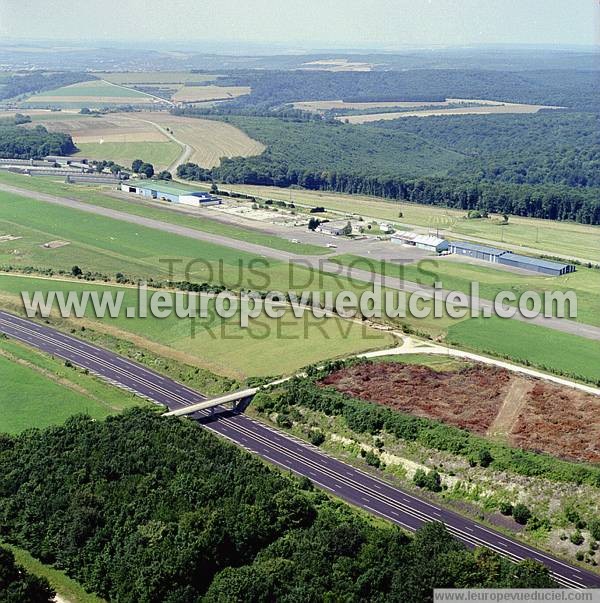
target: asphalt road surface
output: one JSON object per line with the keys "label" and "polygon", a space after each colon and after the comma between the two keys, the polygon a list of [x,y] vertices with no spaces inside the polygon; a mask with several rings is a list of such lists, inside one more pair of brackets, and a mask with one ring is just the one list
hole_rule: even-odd
{"label": "asphalt road surface", "polygon": [[[400,290],[409,293],[419,292],[432,296],[433,288],[396,277],[383,277],[358,267],[344,267],[329,261],[327,256],[304,256],[237,239],[205,232],[191,228],[83,202],[72,199],[24,189],[1,183],[0,190],[35,199],[41,201],[107,217],[166,232],[223,246],[275,260],[291,262],[310,268],[332,274],[353,278],[359,281],[383,283],[387,288]],[[529,320],[516,313],[513,319],[546,327],[554,330],[595,340],[600,340],[600,327],[569,320],[539,316]],[[472,304],[478,303],[482,310],[493,307],[493,302],[480,298],[472,298]]]}
{"label": "asphalt road surface", "polygon": [[[469,546],[485,546],[514,561],[530,557],[548,566],[554,579],[562,585],[573,588],[592,587],[600,588],[600,575],[575,567],[511,539],[471,520],[432,504],[338,460],[323,454],[319,449],[243,415],[226,412],[212,414],[207,411],[191,415],[208,429],[278,466],[308,478],[323,489],[355,505],[411,531],[430,521],[441,521],[454,536]],[[0,310],[0,332],[84,368],[110,382],[173,410],[207,399],[202,394],[116,354],[34,322]]]}

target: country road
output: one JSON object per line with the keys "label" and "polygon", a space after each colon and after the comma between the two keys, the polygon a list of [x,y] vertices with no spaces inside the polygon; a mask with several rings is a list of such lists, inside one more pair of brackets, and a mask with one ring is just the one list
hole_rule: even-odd
{"label": "country road", "polygon": [[[413,293],[417,292],[426,297],[433,297],[433,288],[396,277],[382,276],[359,268],[342,266],[329,260],[326,255],[320,256],[305,256],[249,242],[137,215],[122,211],[82,202],[77,200],[24,189],[1,183],[0,190],[35,199],[41,201],[138,225],[190,238],[215,244],[279,261],[286,261],[330,274],[348,277],[367,283],[377,283],[388,288]],[[558,331],[600,341],[600,327],[565,319],[551,318],[540,316],[530,319],[525,318],[517,313],[513,319],[548,328]],[[471,303],[476,304],[485,312],[493,309],[493,302],[482,298],[471,298]],[[448,294],[445,290],[442,294],[445,299]]]}
{"label": "country road", "polygon": [[[404,491],[373,475],[326,455],[317,448],[241,414],[223,412],[212,415],[206,410],[190,415],[206,428],[277,466],[308,478],[323,489],[352,504],[411,531],[430,521],[442,521],[452,535],[470,547],[485,546],[515,562],[529,557],[546,565],[557,582],[569,588],[600,587],[600,576],[567,563],[508,537],[485,526]],[[201,393],[118,355],[43,325],[0,310],[0,331],[8,336],[84,368],[113,384],[136,393],[142,397],[175,411],[207,399]]]}

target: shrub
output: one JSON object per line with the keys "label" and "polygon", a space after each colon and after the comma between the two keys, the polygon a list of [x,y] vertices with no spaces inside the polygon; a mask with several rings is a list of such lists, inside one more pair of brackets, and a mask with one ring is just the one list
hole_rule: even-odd
{"label": "shrub", "polygon": [[374,453],[375,452],[369,451],[368,451],[365,456],[365,461],[366,461],[368,465],[378,468],[380,467],[381,463],[379,456]]}
{"label": "shrub", "polygon": [[504,501],[499,504],[499,509],[502,514],[506,516],[511,516],[513,513],[513,506],[510,502]]}
{"label": "shrub", "polygon": [[315,446],[320,446],[325,440],[325,435],[320,431],[311,431],[309,438],[310,442]]}
{"label": "shrub", "polygon": [[513,509],[513,517],[517,523],[525,525],[531,516],[531,512],[527,506],[519,502]]}
{"label": "shrub", "polygon": [[292,427],[292,422],[288,415],[281,413],[279,413],[276,421],[278,426],[282,428],[288,428],[288,429]]}
{"label": "shrub", "polygon": [[593,518],[589,523],[588,527],[591,535],[594,540],[600,540],[600,519],[596,518]]}
{"label": "shrub", "polygon": [[427,489],[433,492],[439,492],[442,490],[440,474],[436,471],[431,471],[427,473],[423,469],[418,469],[413,476],[413,481],[418,487]]}
{"label": "shrub", "polygon": [[570,540],[574,545],[579,546],[584,543],[584,538],[580,531],[581,530],[577,530],[571,534],[570,539]]}
{"label": "shrub", "polygon": [[480,450],[479,455],[479,462],[482,467],[487,467],[491,464],[493,460],[493,456],[489,450],[484,448]]}

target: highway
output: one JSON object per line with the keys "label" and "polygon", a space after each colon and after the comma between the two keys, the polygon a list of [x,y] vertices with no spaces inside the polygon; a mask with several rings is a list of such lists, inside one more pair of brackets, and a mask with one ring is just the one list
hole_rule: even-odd
{"label": "highway", "polygon": [[[417,497],[323,453],[319,449],[241,414],[226,412],[211,415],[209,411],[201,411],[191,416],[211,431],[278,466],[307,477],[319,487],[355,505],[411,531],[430,521],[441,521],[454,536],[469,546],[485,546],[514,561],[529,558],[542,562],[549,568],[554,579],[561,585],[572,588],[592,587],[600,588],[600,576],[561,561],[540,551],[511,539],[478,523]],[[85,368],[105,380],[173,410],[203,401],[207,398],[198,392],[118,355],[48,327],[0,310],[0,331],[8,336]]]}

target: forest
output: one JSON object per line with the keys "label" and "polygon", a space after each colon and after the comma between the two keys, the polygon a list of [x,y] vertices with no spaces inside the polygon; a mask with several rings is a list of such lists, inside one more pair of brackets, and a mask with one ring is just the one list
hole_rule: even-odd
{"label": "forest", "polygon": [[467,115],[447,117],[409,118],[375,122],[381,129],[415,135],[441,147],[460,153],[466,157],[449,171],[449,175],[462,176],[476,175],[479,179],[524,184],[560,184],[572,187],[600,187],[600,118],[599,114],[555,111],[543,111],[537,114],[495,115]]}
{"label": "forest", "polygon": [[0,122],[0,157],[15,159],[40,159],[48,155],[68,155],[78,151],[70,135],[61,133],[52,133],[40,125],[33,128],[26,128],[13,125],[9,122]]}
{"label": "forest", "polygon": [[209,171],[190,164],[179,166],[178,175],[184,179],[281,186],[298,186],[309,189],[371,195],[411,202],[559,220],[571,220],[587,224],[600,224],[599,155],[597,117],[591,114],[544,114],[539,116],[451,117],[446,124],[439,118],[403,118],[386,124],[355,126],[341,123],[305,121],[299,118],[225,116],[221,118],[239,127],[268,147],[264,153],[256,157],[223,159],[220,165]]}
{"label": "forest", "polygon": [[[191,164],[179,167],[181,178],[252,184],[303,187],[309,189],[361,194],[469,210],[473,209],[532,217],[600,224],[600,80],[592,69],[537,69],[513,71],[497,69],[439,69],[355,72],[251,70],[231,71],[219,80],[220,85],[251,85],[251,94],[211,108],[184,107],[174,110],[178,114],[227,120],[267,146],[266,152],[256,157],[223,159],[220,165],[209,172]],[[293,108],[292,102],[309,100],[382,101],[437,101],[448,98],[483,99],[563,107],[532,114],[465,115],[448,117],[407,118],[356,125],[339,123],[332,114],[307,113]]]}
{"label": "forest", "polygon": [[223,85],[246,85],[252,87],[252,93],[237,100],[236,104],[271,107],[281,104],[304,100],[330,100],[334,99],[359,102],[391,101],[431,101],[448,98],[480,99],[559,106],[587,111],[600,111],[600,80],[591,70],[565,69],[552,69],[521,71],[468,69],[414,69],[399,71],[342,72],[314,71],[272,71],[250,70],[231,73],[218,81]]}
{"label": "forest", "polygon": [[173,603],[224,601],[266,602],[271,601],[432,601],[432,587],[547,587],[553,584],[545,567],[527,560],[514,565],[486,549],[469,550],[449,535],[442,524],[430,523],[412,537],[393,526],[374,521],[314,489],[310,481],[284,474],[187,420],[161,417],[155,410],[135,409],[101,422],[82,416],[70,418],[64,426],[0,437],[0,537],[30,551],[36,557],[63,570],[89,590],[109,600],[136,603],[150,602]]}

